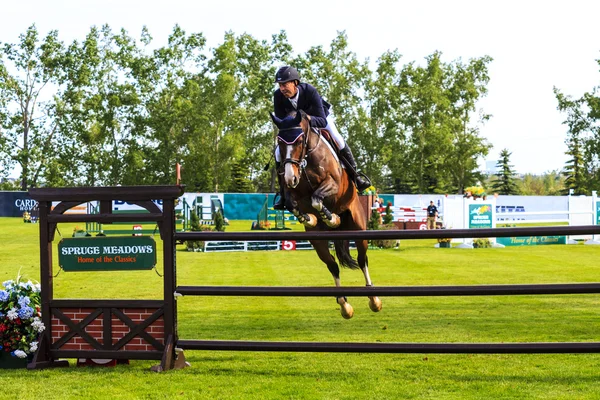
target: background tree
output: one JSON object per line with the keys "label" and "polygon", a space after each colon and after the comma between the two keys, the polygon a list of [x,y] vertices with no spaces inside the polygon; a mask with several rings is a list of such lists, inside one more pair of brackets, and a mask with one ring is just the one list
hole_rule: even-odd
{"label": "background tree", "polygon": [[[275,169],[262,170],[272,157],[276,133],[266,113],[272,111],[273,77],[277,68],[287,63],[298,67],[303,81],[313,84],[333,106],[336,123],[354,152],[360,167],[383,192],[454,192],[480,179],[475,159],[487,153],[489,146],[480,136],[478,126],[489,117],[483,114],[475,121],[477,101],[486,94],[488,57],[463,61],[444,62],[439,51],[426,58],[426,65],[401,65],[398,50],[384,52],[371,70],[369,60],[360,60],[350,49],[345,32],[339,32],[328,47],[317,46],[295,55],[284,31],[272,36],[272,41],[257,40],[250,35],[227,32],[220,44],[208,50],[202,33],[187,33],[176,24],[165,46],[151,49],[153,38],[145,27],[137,39],[124,30],[115,32],[108,26],[92,27],[84,38],[65,47],[54,31],[42,42],[33,26],[21,38],[20,44],[0,46],[0,163],[5,177],[17,163],[22,167],[25,187],[32,184],[49,186],[159,184],[174,183],[175,163],[182,163],[182,181],[195,191],[273,191]],[[40,96],[42,87],[48,94]]]}
{"label": "background tree", "polygon": [[64,72],[63,65],[65,54],[64,44],[58,40],[58,31],[52,31],[41,41],[36,26],[32,25],[25,33],[19,36],[19,42],[15,44],[3,43],[0,55],[0,123],[2,136],[0,140],[0,149],[2,153],[0,161],[4,175],[18,164],[21,170],[21,191],[38,184],[37,178],[43,170],[47,156],[56,150],[53,146],[58,126],[56,118],[60,111],[60,90]]}
{"label": "background tree", "polygon": [[512,154],[507,149],[503,149],[500,154],[500,158],[496,165],[498,171],[495,175],[496,179],[492,182],[491,191],[502,195],[514,195],[518,194],[518,189],[516,183],[515,174],[513,170],[513,165],[510,164],[510,157]]}

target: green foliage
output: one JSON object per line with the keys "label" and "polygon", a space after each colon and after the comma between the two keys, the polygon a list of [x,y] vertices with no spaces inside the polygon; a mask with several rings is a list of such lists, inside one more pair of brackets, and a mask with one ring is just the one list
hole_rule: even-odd
{"label": "green foliage", "polygon": [[[145,27],[137,39],[124,30],[114,32],[109,25],[91,28],[85,37],[65,45],[54,30],[41,40],[34,25],[16,42],[0,49],[0,171],[11,171],[18,163],[23,170],[22,188],[45,186],[173,184],[175,163],[182,164],[182,182],[195,191],[218,192],[272,192],[275,172],[262,170],[272,152],[275,131],[266,114],[272,110],[273,78],[276,68],[286,62],[298,67],[303,81],[313,84],[333,106],[338,128],[352,146],[361,171],[370,176],[376,186],[395,192],[457,192],[480,179],[476,159],[488,153],[489,145],[479,135],[480,121],[471,120],[478,101],[487,93],[489,57],[446,62],[439,51],[427,56],[423,68],[412,62],[402,65],[398,51],[385,51],[373,65],[352,52],[345,32],[338,33],[327,49],[320,45],[296,56],[283,31],[273,36],[271,41],[258,40],[248,34],[225,33],[222,42],[207,52],[205,37],[200,33],[189,33],[175,25],[164,46],[150,50],[153,38]],[[50,101],[40,102],[37,96],[42,92]]]}
{"label": "green foliage", "polygon": [[[373,240],[371,244],[376,247],[386,249],[395,248],[399,243],[399,241],[395,239],[384,239],[382,240]],[[397,228],[393,225],[380,225],[378,229],[381,230],[396,230]]]}
{"label": "green foliage", "polygon": [[552,195],[557,196],[565,193],[565,176],[556,171],[552,171],[542,175],[525,174],[517,183],[518,189],[518,194],[523,195],[537,195],[541,196]]}
{"label": "green foliage", "polygon": [[516,184],[513,170],[513,166],[509,164],[511,154],[507,149],[503,149],[500,154],[500,159],[496,165],[499,171],[496,175],[496,178],[491,187],[492,192],[502,195],[513,195],[518,194],[518,189]]}
{"label": "green foliage", "polygon": [[393,216],[392,205],[389,201],[385,209],[385,213],[383,216],[383,224],[387,225],[392,224],[394,216],[393,218]]}
{"label": "green foliage", "polygon": [[492,247],[492,243],[491,243],[490,239],[486,238],[478,238],[474,240],[473,241],[473,247],[476,248],[488,248]]}
{"label": "green foliage", "polygon": [[[200,220],[195,210],[190,210],[190,231],[196,232],[204,230],[202,225],[200,224]],[[193,251],[195,252],[202,251],[204,247],[204,241],[194,240],[186,240],[186,246],[189,251]]]}
{"label": "green foliage", "polygon": [[225,223],[223,215],[221,212],[215,212],[213,216],[214,225],[216,231],[224,232],[225,230]]}
{"label": "green foliage", "polygon": [[380,225],[381,216],[379,212],[375,209],[373,209],[372,208],[370,217],[367,223],[367,229],[370,230],[378,230]]}

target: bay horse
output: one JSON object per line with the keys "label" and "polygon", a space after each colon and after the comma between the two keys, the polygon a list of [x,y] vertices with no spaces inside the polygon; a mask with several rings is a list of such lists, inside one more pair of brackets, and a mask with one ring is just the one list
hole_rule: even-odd
{"label": "bay horse", "polygon": [[[306,231],[345,230],[366,230],[366,215],[360,203],[355,185],[346,172],[331,145],[324,139],[320,130],[311,129],[309,118],[302,110],[283,119],[270,115],[279,131],[277,138],[282,162],[278,173],[281,185],[286,188],[286,207],[304,226]],[[362,269],[367,287],[372,285],[368,269],[368,240],[354,240],[359,254],[356,260],[350,255],[349,240],[334,240],[335,253],[340,264],[351,269]],[[334,256],[329,252],[329,240],[309,240],[321,260],[325,264],[333,277],[336,287],[341,287],[339,267]],[[347,319],[352,318],[354,310],[345,297],[339,297],[335,300],[339,303],[342,316]],[[376,296],[369,296],[369,308],[376,313],[382,309],[381,300]]]}

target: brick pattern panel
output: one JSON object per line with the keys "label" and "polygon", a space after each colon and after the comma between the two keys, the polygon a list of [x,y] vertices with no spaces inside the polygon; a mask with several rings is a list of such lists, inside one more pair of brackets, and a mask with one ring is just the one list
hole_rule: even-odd
{"label": "brick pattern panel", "polygon": [[[149,318],[158,309],[144,308],[121,308],[120,310],[130,318],[134,323],[139,324]],[[104,345],[103,327],[104,329],[103,319],[104,315],[101,314],[85,327],[85,332],[97,340],[100,344]],[[130,332],[130,328],[115,315],[111,315],[112,333],[111,341],[113,345]],[[93,308],[64,308],[59,310],[76,325],[97,309]],[[120,349],[128,351],[152,351],[157,349],[137,334],[133,339]],[[144,329],[148,333],[160,343],[164,345],[165,341],[164,334],[164,319],[162,316]],[[59,348],[62,350],[94,350],[94,348],[83,339],[80,335],[76,334],[66,343]],[[71,330],[56,317],[52,317],[52,342],[55,343]]]}

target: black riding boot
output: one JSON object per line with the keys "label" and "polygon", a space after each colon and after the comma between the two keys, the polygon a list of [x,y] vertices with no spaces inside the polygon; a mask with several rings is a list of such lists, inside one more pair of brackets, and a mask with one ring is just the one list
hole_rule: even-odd
{"label": "black riding boot", "polygon": [[[281,180],[281,178],[278,174],[277,181],[279,185],[279,194],[276,194],[274,199],[273,208],[273,209],[278,210],[285,210],[285,194]],[[279,173],[280,165],[281,165],[280,161],[275,163],[276,168],[276,172]]]}
{"label": "black riding boot", "polygon": [[344,148],[340,150],[340,154],[346,164],[347,168],[346,170],[350,177],[355,183],[359,192],[366,190],[371,184],[370,180],[364,176],[358,173],[356,163],[352,153],[347,143]]}

